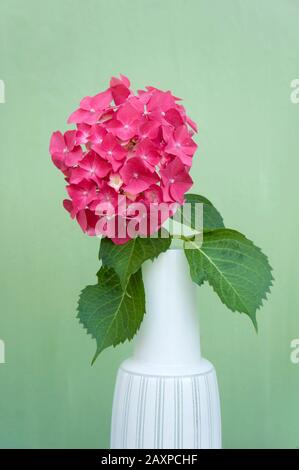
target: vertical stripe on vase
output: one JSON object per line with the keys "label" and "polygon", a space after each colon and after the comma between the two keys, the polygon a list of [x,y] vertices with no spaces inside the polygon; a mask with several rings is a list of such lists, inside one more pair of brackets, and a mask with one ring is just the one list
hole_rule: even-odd
{"label": "vertical stripe on vase", "polygon": [[139,383],[139,387],[137,403],[137,414],[136,427],[135,446],[138,450],[140,443],[140,423],[142,418],[141,417],[142,401],[142,397],[144,385],[144,379],[143,375],[138,377]]}
{"label": "vertical stripe on vase", "polygon": [[144,449],[144,438],[145,420],[146,407],[147,399],[148,382],[148,378],[145,378],[145,387],[144,394],[142,411],[143,417],[141,427],[141,435],[140,448]]}
{"label": "vertical stripe on vase", "polygon": [[161,382],[160,378],[156,380],[156,389],[155,408],[155,441],[154,445],[157,450],[159,447],[159,442],[160,422],[160,415],[159,411],[160,405],[160,398]]}
{"label": "vertical stripe on vase", "polygon": [[128,393],[130,378],[131,378],[127,373],[123,372],[122,373],[122,377],[124,378],[124,382],[126,382],[125,388],[124,399],[122,414],[121,429],[121,434],[122,448],[124,445],[125,428],[126,416],[128,399]]}
{"label": "vertical stripe on vase", "polygon": [[181,449],[183,446],[183,388],[182,381],[176,377],[174,380],[174,449]]}
{"label": "vertical stripe on vase", "polygon": [[194,449],[200,449],[201,447],[201,442],[200,444],[201,436],[201,431],[200,433],[199,428],[201,425],[201,414],[200,403],[199,384],[198,377],[196,376],[191,378],[192,390],[193,412],[193,419]]}
{"label": "vertical stripe on vase", "polygon": [[194,379],[192,376],[191,381],[192,400],[193,418],[193,446],[194,450],[196,448],[196,444],[198,431],[197,412],[195,399],[194,384]]}
{"label": "vertical stripe on vase", "polygon": [[140,378],[138,398],[137,407],[137,413],[136,436],[136,449],[143,449],[144,433],[144,426],[146,406],[146,401],[148,382],[148,378],[144,376]]}
{"label": "vertical stripe on vase", "polygon": [[211,449],[212,447],[212,422],[211,403],[210,386],[209,382],[209,378],[211,374],[208,374],[204,377],[206,389],[207,406],[207,410],[208,426],[207,424],[208,430],[208,434],[209,444],[208,448]]}
{"label": "vertical stripe on vase", "polygon": [[183,447],[183,438],[184,434],[183,425],[183,418],[184,414],[183,403],[183,380],[179,380],[179,415],[180,419],[179,420],[180,424],[179,435],[179,448],[182,449]]}
{"label": "vertical stripe on vase", "polygon": [[161,444],[160,448],[163,449],[164,447],[164,419],[165,401],[165,379],[162,379],[162,416],[161,433]]}
{"label": "vertical stripe on vase", "polygon": [[134,379],[132,375],[126,374],[128,378],[127,391],[126,389],[124,408],[123,412],[122,433],[122,439],[123,449],[127,448],[127,442],[128,432],[127,434],[128,426],[128,419],[129,415],[130,399],[131,395],[132,385]]}
{"label": "vertical stripe on vase", "polygon": [[221,433],[221,420],[220,403],[220,399],[219,394],[217,377],[215,371],[213,374],[213,379],[212,390],[214,390],[215,395],[214,400],[214,404],[213,406],[215,410],[216,408],[216,422],[220,423],[220,425],[216,427],[217,431],[217,435],[214,443],[216,447],[217,448],[221,447],[221,442],[222,438]]}
{"label": "vertical stripe on vase", "polygon": [[198,410],[199,416],[198,415],[199,425],[199,429],[198,444],[197,444],[199,449],[203,448],[202,447],[202,424],[201,407],[201,403],[200,384],[200,378],[198,375],[196,378],[196,398],[198,406]]}
{"label": "vertical stripe on vase", "polygon": [[163,434],[164,428],[163,430],[164,422],[164,404],[165,386],[165,382],[164,378],[160,378],[159,381],[159,393],[158,397],[159,401],[158,406],[158,425],[157,444],[157,448],[162,450],[163,446]]}
{"label": "vertical stripe on vase", "polygon": [[155,449],[159,449],[163,448],[163,444],[164,422],[164,406],[165,386],[165,382],[164,378],[157,378],[156,381],[156,385],[155,408],[155,413],[154,446]]}

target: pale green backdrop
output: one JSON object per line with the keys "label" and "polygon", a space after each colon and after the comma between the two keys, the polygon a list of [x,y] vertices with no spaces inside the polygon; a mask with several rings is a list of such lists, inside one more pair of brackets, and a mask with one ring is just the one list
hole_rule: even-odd
{"label": "pale green backdrop", "polygon": [[208,0],[0,0],[0,77],[6,84],[6,104],[0,104],[0,189],[1,219],[0,336],[6,344],[6,364],[0,364],[0,447],[42,448],[108,447],[113,386],[118,365],[132,351],[130,343],[106,350],[91,368],[90,363],[95,346],[75,319],[78,292],[87,284],[94,282],[97,269],[98,240],[85,236],[62,208],[61,202],[65,194],[63,178],[49,160],[48,143],[52,130],[66,129],[65,119],[85,94],[93,94],[105,88],[111,75],[121,72],[129,76],[135,89],[149,85],[171,90],[182,97],[191,117],[199,123],[199,149],[192,171],[196,184],[194,189],[210,198],[224,214],[226,225],[243,231],[269,254],[276,280],[271,298],[258,315],[260,330],[258,337],[247,317],[228,312],[207,286],[198,291],[203,353],[216,365],[221,393],[224,447],[299,447],[299,366],[290,362],[290,341],[299,337],[298,238],[299,104],[290,103],[290,82],[299,76],[299,0]]}

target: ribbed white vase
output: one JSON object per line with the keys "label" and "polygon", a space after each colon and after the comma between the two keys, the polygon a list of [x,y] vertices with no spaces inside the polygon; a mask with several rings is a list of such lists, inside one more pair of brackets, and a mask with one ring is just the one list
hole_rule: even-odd
{"label": "ribbed white vase", "polygon": [[220,407],[217,380],[215,370],[211,363],[201,357],[198,318],[196,299],[196,287],[191,281],[188,264],[183,250],[177,249],[162,254],[153,262],[149,261],[144,264],[143,271],[146,299],[146,314],[135,341],[135,348],[133,357],[123,362],[119,369],[116,383],[113,406],[111,438],[111,448],[128,449],[188,449],[221,448],[221,428]]}

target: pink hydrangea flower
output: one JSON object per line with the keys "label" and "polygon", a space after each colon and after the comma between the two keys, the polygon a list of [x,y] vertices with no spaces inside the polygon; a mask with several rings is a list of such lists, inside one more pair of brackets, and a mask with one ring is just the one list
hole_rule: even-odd
{"label": "pink hydrangea flower", "polygon": [[69,179],[70,183],[74,184],[78,184],[83,180],[90,180],[94,182],[99,186],[101,185],[101,180],[110,173],[111,169],[111,165],[105,160],[98,155],[92,150],[84,156],[84,157],[79,163],[77,167],[73,168],[70,174]]}
{"label": "pink hydrangea flower", "polygon": [[141,159],[137,157],[133,157],[128,160],[124,165],[120,171],[120,175],[124,183],[124,190],[129,193],[136,195],[141,193],[147,189],[153,184],[157,183],[159,180],[159,176],[155,173],[148,169]]}
{"label": "pink hydrangea flower", "polygon": [[83,152],[81,147],[76,144],[76,131],[67,131],[63,136],[60,131],[58,131],[53,133],[51,138],[50,145],[50,151],[54,163],[61,171],[65,172],[69,168],[75,166],[83,157]]}
{"label": "pink hydrangea flower", "polygon": [[86,97],[82,99],[80,103],[80,107],[70,115],[68,119],[68,123],[73,123],[77,124],[82,123],[92,125],[99,121],[102,116],[109,105],[112,99],[111,89],[105,91],[98,94],[93,97]]}
{"label": "pink hydrangea flower", "polygon": [[196,145],[190,136],[187,129],[185,125],[180,125],[174,130],[169,137],[165,151],[170,154],[178,156],[184,165],[191,166],[192,162],[192,158],[196,150]]}
{"label": "pink hydrangea flower", "polygon": [[185,167],[179,158],[174,158],[165,168],[161,169],[162,187],[163,196],[163,200],[167,202],[177,201],[178,203],[183,204],[184,202],[184,195],[191,187],[193,183],[192,179],[188,173]]}
{"label": "pink hydrangea flower", "polygon": [[[126,76],[111,78],[108,89],[93,96],[88,96],[82,99],[78,108],[70,115],[68,122],[75,125],[75,129],[67,131],[63,135],[59,130],[53,133],[50,143],[50,152],[53,162],[63,173],[67,182],[68,199],[64,200],[63,205],[72,218],[76,218],[82,230],[91,236],[102,234],[109,237],[115,244],[123,244],[132,238],[131,226],[140,226],[139,234],[150,235],[159,229],[166,219],[174,213],[175,207],[184,203],[184,196],[193,183],[189,173],[197,146],[193,139],[193,134],[198,131],[196,124],[187,115],[184,107],[179,103],[180,99],[168,91],[163,91],[151,86],[134,94],[130,87],[130,81]],[[155,221],[152,221],[152,211],[154,207]],[[159,211],[162,204],[167,211]]]}
{"label": "pink hydrangea flower", "polygon": [[106,124],[106,128],[114,135],[124,142],[128,141],[136,135],[138,127],[140,117],[140,113],[132,106],[128,103],[125,103],[116,113],[116,119],[112,119]]}

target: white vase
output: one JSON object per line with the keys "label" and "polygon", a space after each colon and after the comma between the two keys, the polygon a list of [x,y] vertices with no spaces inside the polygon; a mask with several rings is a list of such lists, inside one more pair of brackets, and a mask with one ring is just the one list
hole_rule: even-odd
{"label": "white vase", "polygon": [[183,250],[168,250],[153,261],[144,262],[143,271],[146,299],[146,313],[140,329],[136,337],[133,357],[123,362],[118,371],[113,404],[111,438],[111,448],[169,449],[182,449],[221,448],[221,424],[218,388],[215,370],[211,363],[201,357],[196,296],[196,286],[191,281],[188,264]]}

